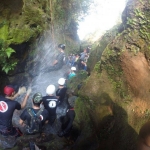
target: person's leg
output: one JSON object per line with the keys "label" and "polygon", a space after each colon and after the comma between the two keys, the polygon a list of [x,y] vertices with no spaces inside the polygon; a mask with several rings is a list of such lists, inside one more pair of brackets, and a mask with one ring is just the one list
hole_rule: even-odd
{"label": "person's leg", "polygon": [[50,116],[49,119],[49,124],[52,126],[55,121],[56,117],[57,116]]}

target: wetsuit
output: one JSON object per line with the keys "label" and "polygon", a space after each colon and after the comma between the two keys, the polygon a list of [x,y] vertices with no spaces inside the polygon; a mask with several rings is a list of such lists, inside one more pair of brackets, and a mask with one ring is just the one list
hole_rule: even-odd
{"label": "wetsuit", "polygon": [[58,100],[60,105],[62,103],[66,95],[67,89],[68,88],[64,87],[62,88],[58,88],[56,92],[56,96],[59,96],[59,99]]}
{"label": "wetsuit", "polygon": [[67,111],[65,116],[60,117],[60,120],[62,124],[61,127],[62,132],[58,135],[60,136],[68,136],[70,131],[71,131],[73,122],[75,117],[75,113],[74,108],[70,107]]}
{"label": "wetsuit", "polygon": [[10,100],[2,96],[0,96],[0,134],[4,135],[5,136],[10,136],[8,135],[14,136],[18,136],[17,128],[13,127],[12,122],[13,112],[14,114],[15,109],[20,110],[21,108],[21,104],[16,101]]}
{"label": "wetsuit", "polygon": [[59,102],[58,101],[57,97],[55,96],[45,96],[44,98],[43,96],[42,102],[43,100],[43,104],[45,108],[48,112],[48,119],[50,124],[52,125],[54,122],[56,118],[56,109]]}
{"label": "wetsuit", "polygon": [[56,57],[55,61],[56,59],[57,61],[58,62],[54,65],[46,68],[47,69],[41,70],[44,72],[48,72],[61,69],[64,63],[64,56],[65,58],[64,52],[60,52]]}

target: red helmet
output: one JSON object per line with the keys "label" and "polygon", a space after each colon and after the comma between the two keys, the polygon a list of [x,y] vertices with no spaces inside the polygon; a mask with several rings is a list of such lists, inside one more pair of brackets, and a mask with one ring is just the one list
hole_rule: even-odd
{"label": "red helmet", "polygon": [[9,86],[5,86],[4,89],[4,94],[8,96],[11,96],[12,94],[15,90],[13,87]]}

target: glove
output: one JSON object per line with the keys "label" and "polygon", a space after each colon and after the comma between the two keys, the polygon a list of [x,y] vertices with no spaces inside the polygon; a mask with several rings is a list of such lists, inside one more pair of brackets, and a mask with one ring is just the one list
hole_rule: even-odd
{"label": "glove", "polygon": [[27,95],[31,95],[30,94],[32,90],[31,87],[29,87],[26,93]]}
{"label": "glove", "polygon": [[20,95],[26,92],[26,88],[23,86],[24,87],[19,87],[18,94]]}
{"label": "glove", "polygon": [[58,133],[59,138],[60,137],[62,137],[67,133],[65,131],[62,131]]}

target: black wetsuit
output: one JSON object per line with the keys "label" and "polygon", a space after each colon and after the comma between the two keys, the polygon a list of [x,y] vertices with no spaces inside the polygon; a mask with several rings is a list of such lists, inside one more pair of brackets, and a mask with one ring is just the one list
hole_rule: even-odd
{"label": "black wetsuit", "polygon": [[16,128],[13,127],[12,122],[13,112],[14,114],[15,109],[20,110],[21,108],[21,104],[16,101],[12,100],[10,100],[2,96],[0,96],[0,133],[3,135],[7,136],[9,135],[16,136],[17,134]]}
{"label": "black wetsuit", "polygon": [[65,98],[67,90],[67,88],[65,87],[61,88],[58,88],[56,92],[56,96],[59,96],[58,102],[59,100],[59,104],[61,104]]}
{"label": "black wetsuit", "polygon": [[55,61],[56,59],[57,61],[57,63],[56,64],[52,66],[48,66],[45,68],[41,70],[39,70],[39,66],[37,69],[37,66],[35,70],[35,68],[29,71],[29,75],[31,78],[35,78],[33,77],[38,76],[39,72],[41,73],[45,73],[50,72],[52,71],[61,69],[64,63],[64,59],[65,55],[64,52],[60,52],[56,57]]}
{"label": "black wetsuit", "polygon": [[75,113],[74,108],[72,108],[70,107],[67,111],[65,116],[60,117],[60,120],[62,124],[61,127],[61,129],[64,133],[64,137],[66,135],[67,136],[72,128],[72,125],[75,117]]}
{"label": "black wetsuit", "polygon": [[57,61],[57,63],[55,65],[47,67],[48,68],[41,70],[44,72],[51,72],[52,71],[61,69],[64,63],[64,56],[65,56],[64,52],[60,52],[56,57],[55,61],[56,59]]}
{"label": "black wetsuit", "polygon": [[45,108],[48,112],[48,116],[49,114],[48,119],[50,124],[52,125],[54,122],[56,118],[56,109],[58,104],[58,100],[56,96],[45,96],[44,98],[43,96],[42,102],[43,100],[43,104]]}

